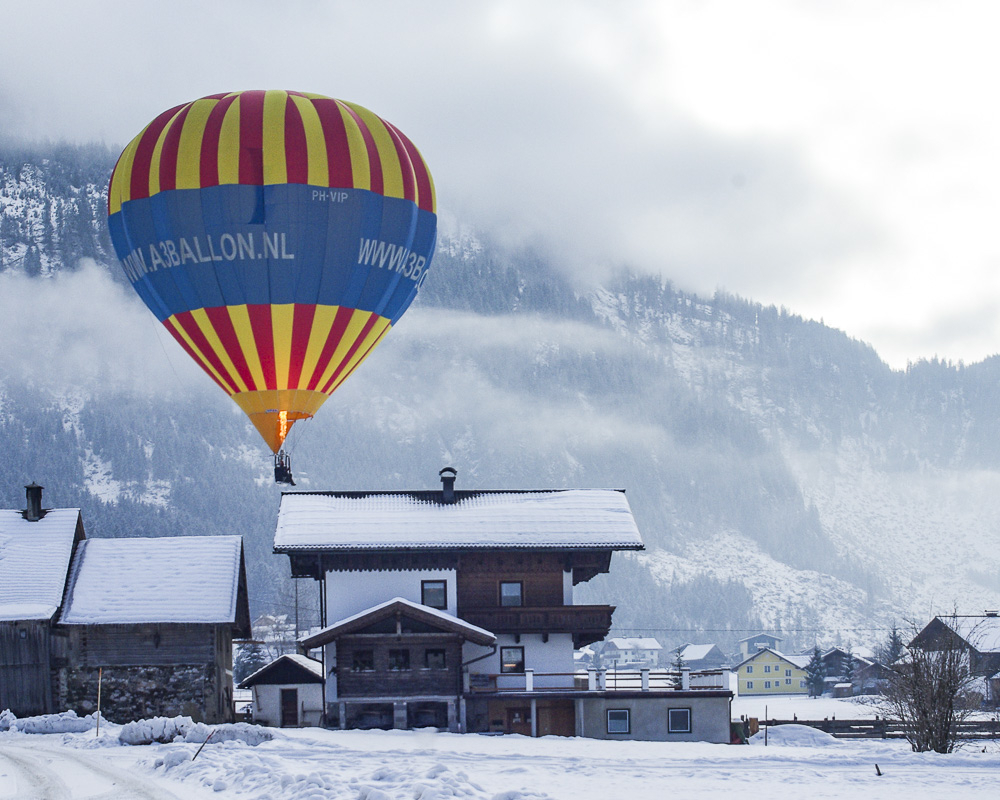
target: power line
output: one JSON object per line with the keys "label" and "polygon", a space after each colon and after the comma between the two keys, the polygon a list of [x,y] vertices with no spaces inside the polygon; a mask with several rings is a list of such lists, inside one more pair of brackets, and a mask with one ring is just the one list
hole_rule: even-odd
{"label": "power line", "polygon": [[703,628],[660,628],[655,626],[626,628],[613,626],[612,631],[631,632],[653,631],[663,633],[759,633],[769,634],[814,633],[826,634],[838,632],[842,633],[863,632],[870,633],[891,631],[892,627],[818,628],[746,628],[742,629],[736,628],[715,629]]}

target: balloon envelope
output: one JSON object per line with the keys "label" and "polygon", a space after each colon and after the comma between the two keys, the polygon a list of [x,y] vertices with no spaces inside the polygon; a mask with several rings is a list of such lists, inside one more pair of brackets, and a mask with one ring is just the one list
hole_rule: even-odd
{"label": "balloon envelope", "polygon": [[435,194],[431,176],[417,149],[398,129],[361,106],[313,94],[281,91],[248,91],[208,96],[166,111],[154,119],[122,152],[109,184],[109,230],[118,258],[137,293],[185,350],[247,414],[275,453],[295,420],[312,417],[326,399],[374,349],[412,302],[431,262],[436,240]]}

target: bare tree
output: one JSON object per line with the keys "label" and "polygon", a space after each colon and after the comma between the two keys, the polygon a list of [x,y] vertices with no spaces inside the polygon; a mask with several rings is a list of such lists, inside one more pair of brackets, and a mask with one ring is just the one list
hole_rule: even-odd
{"label": "bare tree", "polygon": [[968,649],[962,639],[954,633],[955,626],[947,624],[954,616],[940,619],[943,624],[933,631],[930,626],[919,632],[914,628],[914,637],[904,648],[903,655],[892,667],[893,671],[885,697],[887,716],[900,722],[913,751],[951,753],[958,744],[958,727],[976,707],[976,698],[971,690],[976,678],[971,671]]}

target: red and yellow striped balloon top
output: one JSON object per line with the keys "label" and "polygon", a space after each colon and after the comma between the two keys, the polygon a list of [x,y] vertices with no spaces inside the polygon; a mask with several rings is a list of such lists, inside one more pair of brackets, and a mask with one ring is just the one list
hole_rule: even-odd
{"label": "red and yellow striped balloon top", "polygon": [[423,210],[436,212],[434,184],[425,162],[413,143],[391,124],[361,106],[315,94],[276,90],[258,90],[212,95],[169,109],[155,118],[122,152],[109,185],[108,214],[115,214],[128,200],[146,198],[166,190],[195,189],[227,184],[263,185],[293,183],[325,187],[366,189],[383,195],[410,200]]}

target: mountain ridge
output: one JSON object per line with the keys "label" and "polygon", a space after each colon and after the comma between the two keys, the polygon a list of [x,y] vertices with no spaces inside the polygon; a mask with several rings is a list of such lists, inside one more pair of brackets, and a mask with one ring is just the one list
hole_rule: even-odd
{"label": "mountain ridge", "polygon": [[[648,547],[644,555],[616,556],[612,572],[580,588],[580,597],[618,604],[615,628],[655,633],[667,646],[701,637],[732,643],[752,627],[780,628],[794,647],[846,637],[867,645],[894,621],[958,606],[973,611],[1000,604],[997,508],[999,357],[968,366],[930,360],[892,371],[869,345],[795,314],[719,292],[709,300],[677,289],[667,280],[623,272],[600,288],[576,287],[536,252],[500,247],[486,233],[442,235],[426,286],[393,335],[327,404],[317,419],[292,429],[296,475],[302,488],[425,488],[446,462],[458,467],[460,488],[624,485]],[[122,329],[72,336],[83,364],[126,365],[114,386],[58,369],[38,373],[46,359],[27,347],[0,365],[0,440],[14,462],[10,473],[53,486],[60,504],[83,506],[89,534],[122,534],[245,530],[256,611],[281,609],[289,596],[286,566],[269,553],[278,496],[267,475],[267,459],[249,425],[167,339],[138,320],[145,310],[116,291],[126,282],[111,259],[101,200],[109,157],[98,148],[11,150],[0,147],[0,276],[18,297],[49,297],[53,330],[83,311],[72,304],[91,296]],[[15,485],[0,487],[7,508],[24,501]],[[940,552],[945,530],[950,530],[958,552]],[[5,338],[21,343],[24,333],[0,326]],[[121,339],[102,349],[101,338]]]}

